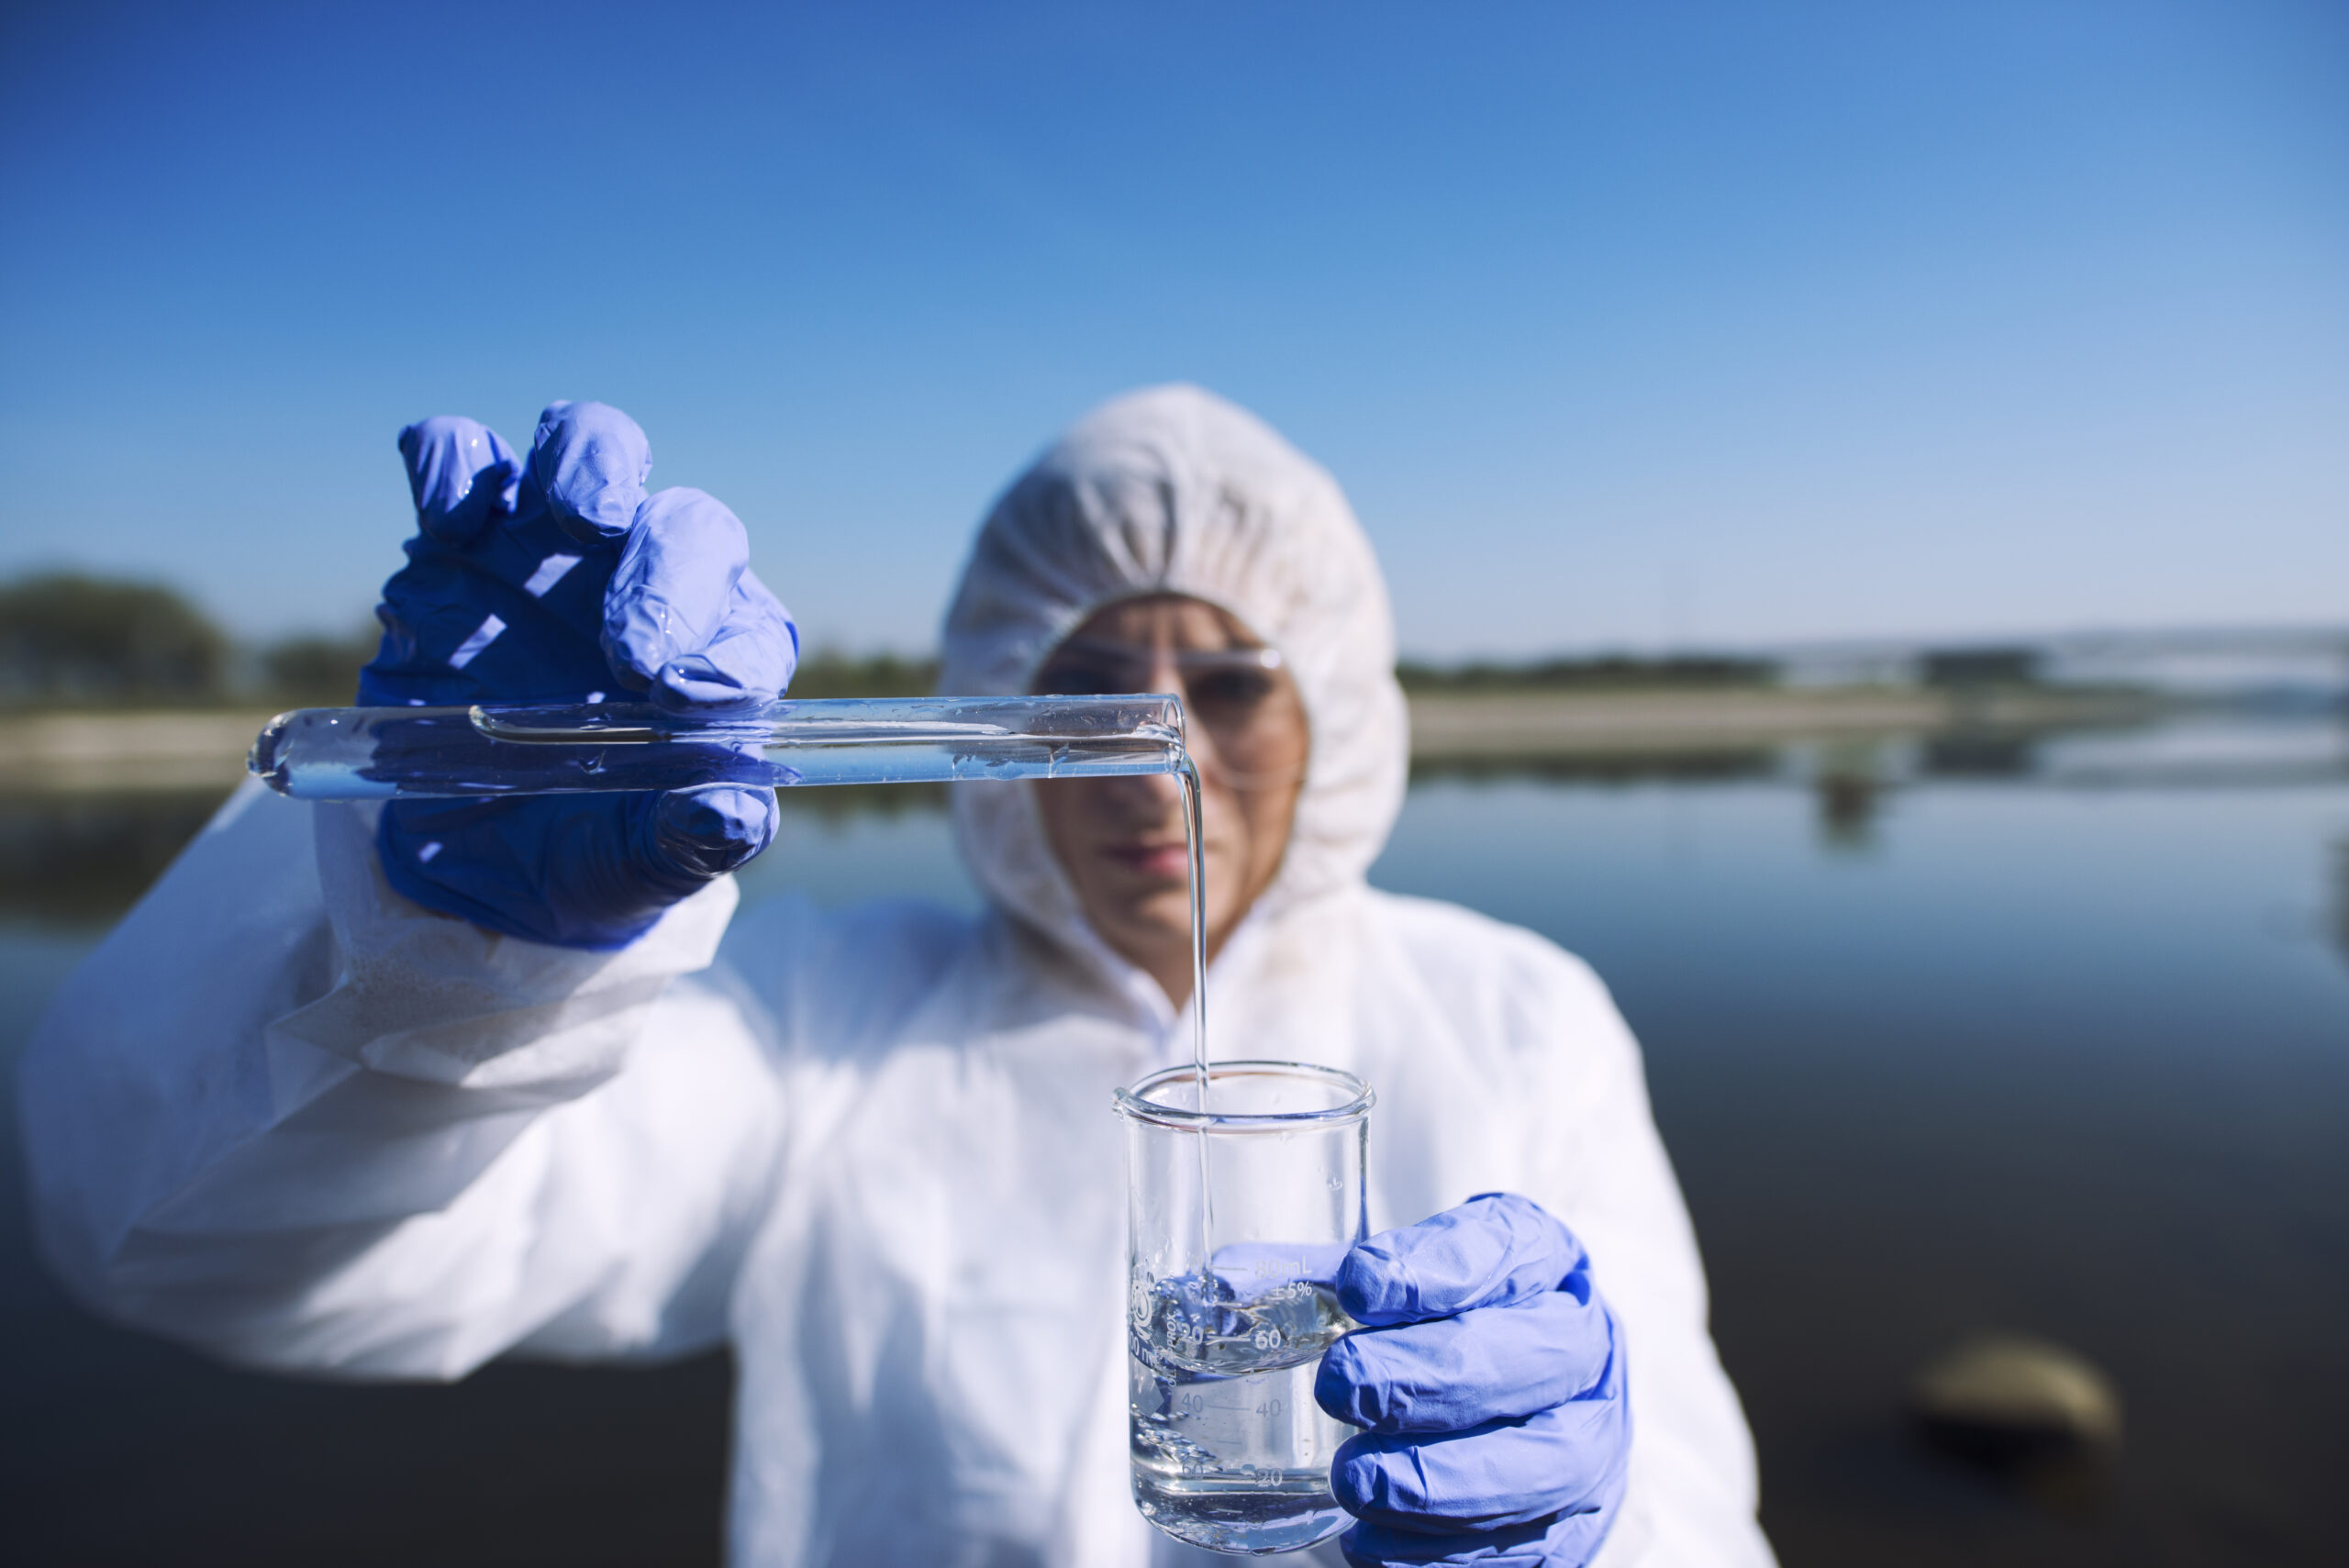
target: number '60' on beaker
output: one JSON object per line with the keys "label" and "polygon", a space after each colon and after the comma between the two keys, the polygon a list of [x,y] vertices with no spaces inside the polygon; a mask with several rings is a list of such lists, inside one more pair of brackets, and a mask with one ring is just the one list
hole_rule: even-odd
{"label": "number '60' on beaker", "polygon": [[1165,1069],[1117,1094],[1116,1108],[1125,1120],[1129,1171],[1129,1318],[1131,1476],[1136,1505],[1150,1521],[1176,1539],[1224,1552],[1293,1551],[1335,1534],[1350,1522],[1329,1490],[1331,1454],[1356,1429],[1324,1414],[1311,1396],[1320,1354],[1354,1324],[1338,1307],[1331,1283],[1345,1251],[1366,1234],[1364,1173],[1372,1090],[1359,1077],[1330,1068],[1274,1061],[1211,1063],[1204,1111],[1193,1065]]}

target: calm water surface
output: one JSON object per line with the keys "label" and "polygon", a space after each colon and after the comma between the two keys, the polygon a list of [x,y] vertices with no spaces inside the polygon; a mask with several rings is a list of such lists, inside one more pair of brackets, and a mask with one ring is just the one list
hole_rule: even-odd
{"label": "calm water surface", "polygon": [[[2337,1562],[2349,1366],[2349,772],[2336,725],[2303,722],[2081,738],[2034,747],[1915,748],[1611,769],[1617,776],[1428,777],[1417,783],[1376,882],[1465,903],[1548,934],[1596,963],[1644,1041],[1657,1114],[1682,1175],[1714,1284],[1716,1332],[1761,1444],[1766,1522],[1787,1563]],[[0,1219],[0,1407],[6,1408],[0,1557],[47,1562],[714,1562],[729,1373],[722,1357],[647,1373],[497,1365],[456,1388],[357,1388],[239,1375],[79,1317],[30,1262],[10,1118]],[[1898,1416],[1901,1387],[1923,1357],[1981,1329],[2025,1330],[2070,1343],[2109,1370],[2127,1399],[2128,1444],[2100,1487],[2047,1502],[1918,1450]],[[0,803],[0,1048],[13,1056],[52,989],[204,805],[202,802]],[[974,901],[933,797],[896,811],[786,812],[784,840],[745,882],[753,898],[795,886],[831,901],[883,891]]]}

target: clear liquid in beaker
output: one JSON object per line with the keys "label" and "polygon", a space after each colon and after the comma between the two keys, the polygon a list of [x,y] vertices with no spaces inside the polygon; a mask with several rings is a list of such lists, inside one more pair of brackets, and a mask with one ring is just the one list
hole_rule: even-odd
{"label": "clear liquid in beaker", "polygon": [[1324,1414],[1312,1395],[1320,1355],[1353,1325],[1323,1284],[1293,1279],[1250,1296],[1225,1281],[1192,1277],[1137,1284],[1130,1327],[1130,1387],[1132,1481],[1137,1506],[1153,1525],[1182,1540],[1223,1552],[1260,1554],[1299,1550],[1336,1533],[1351,1522],[1330,1492],[1329,1467],[1336,1448],[1356,1429]]}

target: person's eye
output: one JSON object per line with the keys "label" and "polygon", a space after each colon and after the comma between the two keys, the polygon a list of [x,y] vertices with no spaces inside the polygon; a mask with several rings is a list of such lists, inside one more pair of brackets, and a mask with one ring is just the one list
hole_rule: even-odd
{"label": "person's eye", "polygon": [[1274,679],[1268,673],[1258,670],[1208,671],[1191,678],[1188,684],[1191,699],[1196,707],[1232,712],[1251,710],[1264,701],[1274,691]]}
{"label": "person's eye", "polygon": [[1070,661],[1048,665],[1036,681],[1037,695],[1080,696],[1115,694],[1133,689],[1120,682],[1121,672],[1100,665]]}

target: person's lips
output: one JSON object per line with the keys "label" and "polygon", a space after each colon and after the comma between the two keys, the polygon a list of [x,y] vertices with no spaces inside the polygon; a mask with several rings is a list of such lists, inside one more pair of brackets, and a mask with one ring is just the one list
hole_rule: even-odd
{"label": "person's lips", "polygon": [[1169,843],[1117,844],[1105,847],[1104,854],[1135,873],[1154,878],[1178,879],[1187,875],[1188,859],[1186,845],[1179,840]]}

